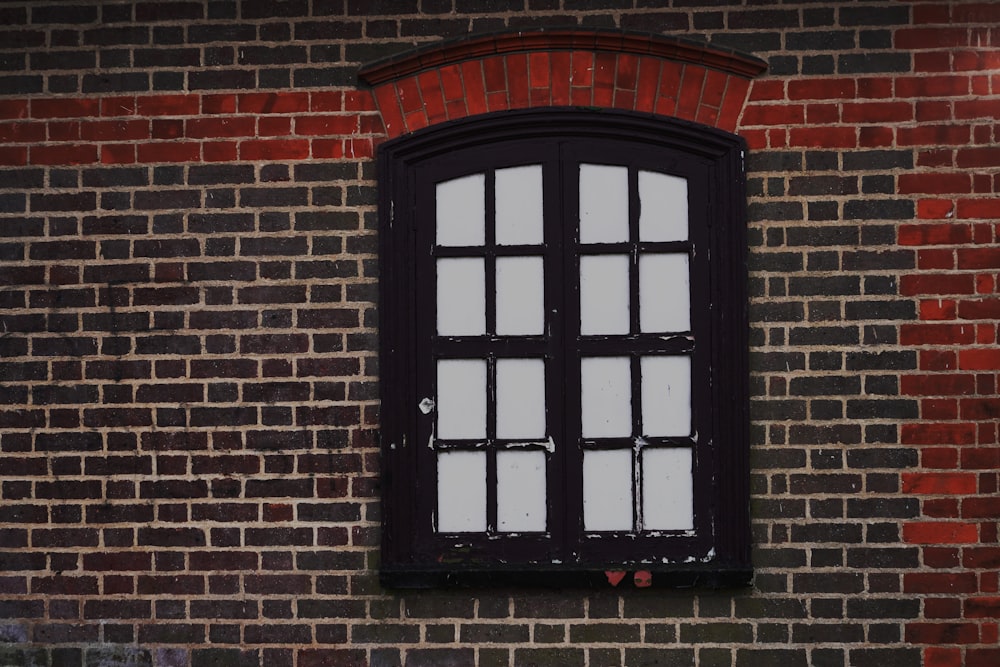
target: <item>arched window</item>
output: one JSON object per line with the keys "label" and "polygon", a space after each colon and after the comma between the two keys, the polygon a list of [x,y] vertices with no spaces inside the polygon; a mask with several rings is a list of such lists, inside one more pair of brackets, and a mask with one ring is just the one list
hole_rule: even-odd
{"label": "arched window", "polygon": [[430,127],[384,143],[379,152],[381,263],[381,360],[384,520],[382,583],[403,587],[507,581],[544,584],[605,583],[608,571],[649,571],[654,585],[739,584],[749,580],[748,426],[745,202],[742,141],[733,134],[691,123],[631,111],[564,109],[511,110]]}

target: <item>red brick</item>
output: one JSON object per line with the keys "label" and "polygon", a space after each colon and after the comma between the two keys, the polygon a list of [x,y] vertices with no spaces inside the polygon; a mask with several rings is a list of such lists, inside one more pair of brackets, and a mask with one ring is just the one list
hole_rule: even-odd
{"label": "red brick", "polygon": [[[921,320],[951,320],[956,319],[957,305],[954,300],[943,299],[921,300],[919,311]],[[918,266],[922,269],[934,268],[939,269],[953,268],[952,253],[945,251],[936,251],[926,250],[918,253]],[[925,254],[934,253],[943,257],[940,261],[925,261]]]}
{"label": "red brick", "polygon": [[1000,319],[1000,298],[989,298],[991,299],[968,300],[963,300],[958,303],[958,316],[964,319]]}
{"label": "red brick", "polygon": [[[315,112],[339,112],[345,109],[345,92],[335,90],[331,91],[316,91],[309,94],[309,110]],[[372,109],[377,109],[377,106],[371,93],[364,91],[371,101]],[[381,88],[387,85],[391,88],[391,84],[382,84]],[[363,91],[354,91],[360,94]]]}
{"label": "red brick", "polygon": [[90,164],[98,161],[98,147],[94,145],[81,145],[67,144],[65,145],[31,146],[29,156],[29,163],[37,165],[65,165]]}
{"label": "red brick", "polygon": [[550,72],[549,103],[553,106],[568,106],[570,102],[571,62],[571,54],[567,51],[556,51],[548,54]]}
{"label": "red brick", "polygon": [[201,98],[196,95],[160,95],[156,96],[140,96],[136,98],[138,115],[145,116],[189,116],[198,114],[201,104]]}
{"label": "red brick", "polygon": [[975,328],[969,325],[959,324],[905,324],[900,327],[900,343],[904,345],[964,344],[973,343],[975,336]]}
{"label": "red brick", "polygon": [[925,173],[923,174],[901,174],[898,178],[898,192],[902,194],[925,193],[937,194],[946,193],[968,193],[972,191],[972,183],[970,174],[956,173]]}
{"label": "red brick", "polygon": [[904,473],[901,477],[903,493],[914,493],[930,495],[967,495],[975,492],[977,488],[977,476],[973,473],[952,473],[931,472],[927,473]]}
{"label": "red brick", "polygon": [[770,105],[748,105],[744,108],[741,122],[743,126],[768,126],[792,124],[802,125],[805,121],[805,109],[804,105],[772,104]]}
{"label": "red brick", "polygon": [[904,523],[903,528],[903,538],[905,542],[924,544],[951,544],[974,543],[978,541],[978,525],[971,523],[949,522],[930,522],[926,521],[917,523]]}
{"label": "red brick", "polygon": [[910,593],[941,593],[948,594],[971,593],[977,590],[977,579],[975,573],[933,573],[911,572],[903,574],[903,591]]}
{"label": "red brick", "polygon": [[974,348],[959,350],[959,367],[964,370],[1000,370],[1000,349],[979,349]]}
{"label": "red brick", "polygon": [[973,294],[975,290],[974,277],[970,275],[954,274],[911,274],[900,277],[900,293],[908,296],[939,294]]}
{"label": "red brick", "polygon": [[870,103],[845,103],[842,107],[842,121],[848,123],[891,123],[906,122],[912,120],[914,116],[914,107],[908,102],[872,102]]}
{"label": "red brick", "polygon": [[[962,653],[960,649],[956,648],[935,647],[931,646],[924,649],[924,667],[962,667]],[[918,6],[916,9],[923,6]]]}
{"label": "red brick", "polygon": [[826,77],[819,79],[797,79],[788,82],[788,99],[793,100],[820,99],[854,99],[857,93],[857,85],[855,80],[844,78],[831,78]]}
{"label": "red brick", "polygon": [[963,667],[995,667],[1000,664],[1000,648],[969,648],[966,652],[966,661]]}
{"label": "red brick", "polygon": [[28,147],[12,147],[0,146],[0,164],[11,166],[28,164]]}
{"label": "red brick", "polygon": [[970,395],[976,393],[975,378],[969,374],[929,374],[927,375],[904,375],[900,378],[901,384],[901,391],[902,395],[932,396],[936,395],[941,396]]}
{"label": "red brick", "polygon": [[898,234],[899,244],[904,245],[949,245],[967,243],[972,241],[972,228],[969,224],[945,223],[943,224],[933,224],[901,225]]}
{"label": "red brick", "polygon": [[150,137],[150,126],[147,120],[134,120],[132,121],[108,121],[86,122],[82,123],[80,129],[82,139],[90,141],[116,141],[145,140]]}
{"label": "red brick", "polygon": [[310,98],[308,93],[283,92],[281,93],[247,93],[237,95],[237,108],[240,113],[266,114],[301,113],[310,109]]}
{"label": "red brick", "polygon": [[69,98],[47,99],[35,99],[31,101],[31,118],[78,118],[95,117],[100,115],[99,98]]}
{"label": "red brick", "polygon": [[417,83],[419,87],[425,113],[430,124],[438,123],[446,119],[446,114],[440,78],[437,70],[428,70],[417,75]]}
{"label": "red brick", "polygon": [[348,115],[329,115],[300,117],[295,119],[295,133],[299,135],[312,136],[321,136],[342,135],[351,136],[357,132],[359,123],[358,117],[355,113]]}
{"label": "red brick", "polygon": [[854,148],[858,146],[857,128],[850,127],[798,128],[794,127],[790,129],[789,140],[791,146],[797,146],[817,148]]}
{"label": "red brick", "polygon": [[912,643],[941,644],[960,644],[977,643],[979,638],[979,629],[977,624],[971,623],[908,623],[906,627],[905,636],[906,641]]}
{"label": "red brick", "polygon": [[958,203],[957,217],[964,219],[974,218],[990,220],[1000,218],[1000,199],[992,198],[993,199],[974,200],[960,199]]}
{"label": "red brick", "polygon": [[0,100],[0,118],[5,119],[20,119],[28,117],[28,112],[29,106],[27,100]]}
{"label": "red brick", "polygon": [[462,81],[465,88],[464,98],[468,115],[475,115],[487,112],[488,108],[482,66],[478,61],[468,61],[461,64]]}
{"label": "red brick", "polygon": [[[611,106],[613,102],[616,70],[617,66],[615,54],[599,52],[593,58],[593,72],[590,79],[594,106]],[[577,81],[573,85],[580,85]]]}
{"label": "red brick", "polygon": [[100,148],[100,161],[104,164],[130,164],[136,162],[136,145],[132,144],[103,144]]}
{"label": "red brick", "polygon": [[933,28],[903,28],[896,31],[894,37],[894,46],[899,49],[933,49],[946,47],[967,45],[969,38],[967,29],[961,28],[951,28],[935,27]]}
{"label": "red brick", "polygon": [[145,163],[170,162],[200,162],[201,144],[194,142],[184,142],[172,141],[170,142],[161,142],[143,143],[138,145],[138,161]]}
{"label": "red brick", "polygon": [[235,114],[237,109],[236,96],[231,94],[216,94],[214,95],[205,95],[201,101],[201,112],[204,114]]}
{"label": "red brick", "polygon": [[192,138],[207,138],[212,139],[219,138],[255,136],[255,119],[251,117],[224,117],[222,118],[199,118],[186,121],[185,136]]}
{"label": "red brick", "polygon": [[261,161],[292,159],[306,159],[309,155],[309,143],[305,140],[250,140],[239,143],[240,160]]}
{"label": "red brick", "polygon": [[1000,519],[1000,497],[992,496],[991,497],[969,498],[963,500],[962,504],[961,517],[971,519],[986,519],[995,520]]}

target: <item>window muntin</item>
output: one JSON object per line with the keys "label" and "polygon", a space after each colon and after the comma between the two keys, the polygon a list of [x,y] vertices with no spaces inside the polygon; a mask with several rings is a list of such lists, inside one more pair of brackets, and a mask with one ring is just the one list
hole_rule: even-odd
{"label": "window muntin", "polygon": [[[714,156],[688,155],[683,147],[656,145],[663,137],[579,137],[563,128],[531,139],[468,137],[447,150],[426,144],[420,160],[394,162],[397,185],[384,209],[394,216],[382,251],[386,307],[408,305],[414,322],[383,319],[383,338],[393,349],[383,354],[384,380],[401,386],[382,390],[388,482],[383,581],[414,586],[449,564],[436,578],[453,581],[478,572],[555,570],[579,574],[632,564],[676,572],[748,571],[745,543],[745,423],[720,427],[720,372],[740,367],[739,343],[715,350],[720,323],[713,319],[713,293],[742,284],[742,264],[713,273],[707,257],[722,239],[711,234],[713,224],[742,244],[741,204],[720,221],[709,196],[714,184],[731,195],[743,178],[732,156],[740,144],[727,135],[724,148],[732,182],[723,184]],[[730,381],[736,419],[744,419],[745,379]],[[742,292],[730,321],[745,322]],[[715,254],[742,257],[743,247]],[[405,150],[382,159],[384,169]],[[729,483],[744,505],[735,508]],[[410,545],[398,542],[409,531]]]}

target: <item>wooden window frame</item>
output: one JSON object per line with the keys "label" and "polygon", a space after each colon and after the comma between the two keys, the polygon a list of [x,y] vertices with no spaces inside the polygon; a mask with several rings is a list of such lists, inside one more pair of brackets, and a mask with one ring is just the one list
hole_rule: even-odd
{"label": "wooden window frame", "polygon": [[[382,461],[382,543],[380,577],[384,586],[406,588],[496,584],[562,586],[608,586],[611,571],[649,571],[653,586],[730,586],[747,584],[750,579],[748,390],[744,142],[735,135],[684,121],[618,110],[537,109],[501,113],[439,125],[387,142],[379,148],[380,226],[380,369]],[[562,434],[561,453],[548,472],[549,531],[537,535],[435,534],[432,523],[436,481],[427,442],[420,442],[422,412],[417,407],[434,372],[433,359],[449,341],[432,341],[435,319],[433,267],[428,238],[433,242],[433,183],[467,173],[547,160],[545,192],[566,187],[573,179],[550,180],[564,165],[593,160],[597,150],[610,162],[685,174],[692,198],[690,242],[665,244],[676,250],[686,244],[690,251],[692,335],[656,343],[654,352],[689,350],[693,359],[692,413],[697,436],[691,444],[695,458],[695,529],[691,535],[634,533],[583,537],[579,434]],[[571,190],[545,200],[546,311],[547,335],[520,341],[469,343],[466,349],[487,353],[490,345],[520,345],[518,354],[545,356],[546,370],[568,380],[561,392],[551,390],[559,382],[546,381],[547,411],[563,412],[559,422],[579,426],[579,419],[565,412],[565,396],[580,396],[579,372],[567,372],[582,353],[582,341],[570,342],[559,322],[579,316],[578,282],[563,261],[577,256],[562,247],[575,239],[578,199]],[[638,354],[650,343],[643,336],[601,337],[585,342],[592,355]],[[549,321],[553,303],[559,307],[559,321]]]}

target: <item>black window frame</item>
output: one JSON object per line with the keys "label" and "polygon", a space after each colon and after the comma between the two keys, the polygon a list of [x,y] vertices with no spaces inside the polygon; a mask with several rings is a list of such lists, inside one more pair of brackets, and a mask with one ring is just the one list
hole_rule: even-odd
{"label": "black window frame", "polygon": [[[380,580],[387,587],[411,588],[486,584],[608,586],[608,571],[649,571],[654,586],[730,586],[747,584],[751,577],[749,517],[749,451],[744,140],[735,135],[680,120],[630,112],[586,109],[536,109],[498,113],[434,126],[381,144],[378,156],[380,239],[380,358],[382,513]],[[651,244],[662,250],[690,251],[692,335],[671,337],[653,351],[687,351],[693,355],[692,416],[695,426],[695,535],[626,534],[584,538],[578,433],[563,434],[559,458],[570,465],[547,467],[547,500],[551,519],[554,503],[564,508],[546,533],[535,535],[443,535],[434,533],[432,510],[436,482],[427,444],[421,440],[423,414],[417,407],[434,372],[433,359],[450,345],[474,354],[544,355],[547,371],[567,379],[565,387],[546,382],[547,410],[562,410],[561,425],[580,421],[564,409],[565,396],[580,396],[578,358],[585,346],[595,354],[636,354],[650,348],[642,335],[570,341],[560,324],[579,315],[578,280],[555,280],[550,267],[563,277],[574,274],[578,228],[564,223],[578,219],[576,179],[562,176],[567,164],[594,162],[629,165],[633,198],[636,169],[651,169],[686,176],[691,200],[689,241]],[[434,340],[433,215],[434,183],[465,174],[530,163],[545,165],[546,335],[522,340],[444,341]],[[561,317],[549,320],[554,303]]]}

